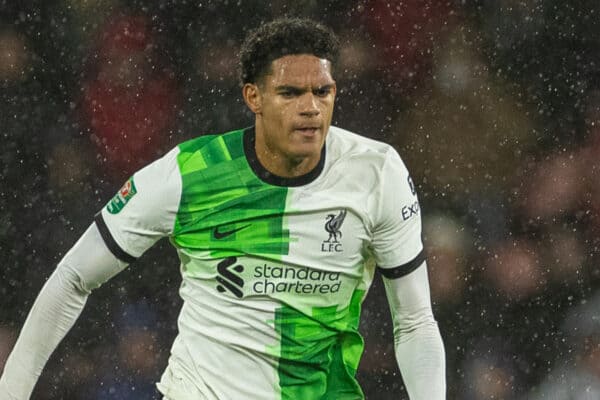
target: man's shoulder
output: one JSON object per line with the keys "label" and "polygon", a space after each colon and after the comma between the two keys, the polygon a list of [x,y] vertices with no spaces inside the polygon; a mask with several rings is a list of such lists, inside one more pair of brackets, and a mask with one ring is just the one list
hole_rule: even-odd
{"label": "man's shoulder", "polygon": [[223,133],[202,135],[182,143],[177,146],[177,160],[181,173],[185,174],[196,171],[205,169],[217,165],[222,165],[223,162],[233,160],[243,156],[243,133],[245,129],[240,129]]}
{"label": "man's shoulder", "polygon": [[389,144],[373,139],[361,135],[339,127],[331,126],[328,139],[328,153],[335,157],[352,158],[356,157],[367,158],[374,161],[378,160],[382,163],[391,152],[396,153],[395,149]]}
{"label": "man's shoulder", "polygon": [[242,136],[244,129],[237,129],[224,133],[208,134],[204,134],[180,143],[177,147],[181,153],[192,153],[200,150],[208,145],[209,143],[220,140],[229,141],[236,138]]}

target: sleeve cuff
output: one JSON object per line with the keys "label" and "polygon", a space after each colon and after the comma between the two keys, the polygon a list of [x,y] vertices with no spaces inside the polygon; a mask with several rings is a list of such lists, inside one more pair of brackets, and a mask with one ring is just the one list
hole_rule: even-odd
{"label": "sleeve cuff", "polygon": [[426,260],[425,251],[423,248],[419,253],[414,259],[402,265],[390,268],[382,268],[378,266],[377,268],[381,273],[385,277],[389,279],[396,279],[406,275],[412,272],[418,268]]}
{"label": "sleeve cuff", "polygon": [[119,245],[115,240],[109,230],[100,211],[95,216],[94,220],[97,227],[103,240],[113,255],[120,260],[129,264],[133,263],[137,259],[122,249]]}

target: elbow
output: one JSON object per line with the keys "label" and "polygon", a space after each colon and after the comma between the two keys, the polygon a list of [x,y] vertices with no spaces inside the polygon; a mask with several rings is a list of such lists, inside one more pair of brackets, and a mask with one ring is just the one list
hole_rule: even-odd
{"label": "elbow", "polygon": [[402,318],[398,318],[394,323],[394,337],[396,342],[401,343],[409,340],[415,336],[420,336],[439,335],[439,331],[437,323],[430,308],[415,315],[407,316]]}
{"label": "elbow", "polygon": [[90,288],[73,267],[63,259],[58,265],[55,274],[62,289],[68,292],[72,292],[76,294],[85,296],[89,295],[94,288]]}

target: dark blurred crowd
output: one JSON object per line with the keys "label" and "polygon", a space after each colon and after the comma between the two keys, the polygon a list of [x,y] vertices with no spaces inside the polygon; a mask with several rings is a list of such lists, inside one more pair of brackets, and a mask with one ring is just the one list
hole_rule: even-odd
{"label": "dark blurred crowd", "polygon": [[[198,135],[224,132],[252,124],[253,119],[243,104],[236,76],[236,52],[247,30],[280,15],[312,17],[331,26],[341,36],[342,58],[335,72],[339,92],[333,124],[394,145],[412,173],[420,197],[434,311],[446,345],[448,399],[600,399],[600,87],[600,7],[595,0],[568,2],[553,0],[402,1],[178,1],[70,0],[0,2],[0,369],[36,296],[60,259],[91,222],[93,216],[131,174],[178,143]],[[180,305],[177,292],[180,279],[175,252],[163,240],[133,265],[92,294],[80,319],[50,360],[34,393],[34,399],[158,399],[154,385],[166,363]],[[367,345],[358,375],[368,399],[406,398],[394,358],[391,319],[378,276],[363,307],[362,329]]]}

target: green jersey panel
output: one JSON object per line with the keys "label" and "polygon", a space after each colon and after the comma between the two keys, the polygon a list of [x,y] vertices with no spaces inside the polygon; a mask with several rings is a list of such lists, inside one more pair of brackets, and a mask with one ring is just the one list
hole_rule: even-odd
{"label": "green jersey panel", "polygon": [[[289,237],[283,226],[283,218],[286,202],[287,188],[268,185],[259,180],[249,168],[243,149],[243,131],[239,130],[224,135],[203,137],[181,144],[177,162],[181,171],[183,188],[172,240],[176,246],[192,253],[198,251],[208,252],[215,258],[261,253],[276,256],[287,253]],[[190,263],[185,268],[192,274],[197,265]]]}

